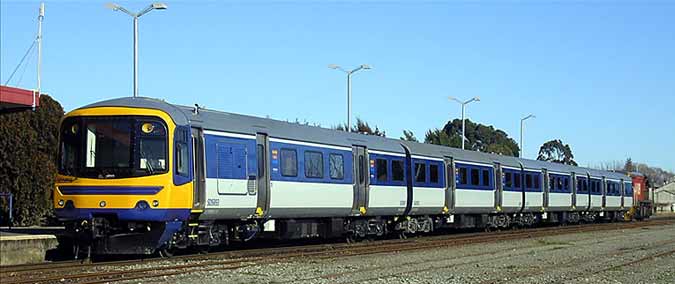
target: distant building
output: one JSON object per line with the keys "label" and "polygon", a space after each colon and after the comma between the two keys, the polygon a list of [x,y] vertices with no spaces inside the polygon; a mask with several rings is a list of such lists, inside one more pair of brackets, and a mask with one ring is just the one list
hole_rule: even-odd
{"label": "distant building", "polygon": [[675,212],[675,182],[672,182],[654,190],[654,200],[657,211],[666,211]]}
{"label": "distant building", "polygon": [[39,95],[36,91],[0,85],[0,113],[3,113],[15,111],[19,111],[32,108],[34,103],[37,108],[39,105]]}

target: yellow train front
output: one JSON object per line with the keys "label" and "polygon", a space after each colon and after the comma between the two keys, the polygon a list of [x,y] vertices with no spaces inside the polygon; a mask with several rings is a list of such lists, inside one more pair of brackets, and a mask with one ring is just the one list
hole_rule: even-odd
{"label": "yellow train front", "polygon": [[90,105],[68,113],[61,123],[57,182],[54,191],[55,215],[66,224],[66,229],[73,239],[76,248],[102,254],[146,254],[155,252],[171,240],[174,233],[182,229],[190,218],[193,192],[192,181],[192,160],[189,156],[192,146],[188,119],[180,115],[172,115],[153,105],[155,101],[138,98],[138,103],[132,107],[125,105],[116,106],[114,102]]}

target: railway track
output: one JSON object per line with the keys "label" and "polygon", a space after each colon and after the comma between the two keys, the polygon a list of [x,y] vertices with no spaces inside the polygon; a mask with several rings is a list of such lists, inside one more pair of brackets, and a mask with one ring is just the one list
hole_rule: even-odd
{"label": "railway track", "polygon": [[[12,266],[0,268],[0,277],[4,283],[102,283],[155,278],[211,270],[229,270],[278,262],[284,262],[307,258],[328,259],[361,255],[380,254],[426,249],[527,238],[534,238],[562,234],[568,234],[581,232],[625,229],[673,224],[675,219],[662,219],[642,222],[595,224],[555,227],[547,227],[531,229],[484,233],[469,233],[450,235],[441,235],[403,240],[386,240],[352,244],[325,244],[294,247],[285,247],[254,249],[221,252],[204,255],[188,255],[171,258],[157,258],[93,263],[61,262],[33,265]],[[147,266],[139,268],[140,265]]]}

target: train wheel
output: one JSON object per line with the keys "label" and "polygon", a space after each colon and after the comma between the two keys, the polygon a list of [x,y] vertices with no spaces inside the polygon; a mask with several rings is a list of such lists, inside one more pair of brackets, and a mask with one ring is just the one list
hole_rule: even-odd
{"label": "train wheel", "polygon": [[404,240],[408,238],[408,237],[405,231],[400,231],[399,234],[399,239],[400,239]]}
{"label": "train wheel", "polygon": [[158,250],[158,252],[159,256],[165,258],[169,258],[174,256],[176,251],[175,248],[165,248],[167,247]]}

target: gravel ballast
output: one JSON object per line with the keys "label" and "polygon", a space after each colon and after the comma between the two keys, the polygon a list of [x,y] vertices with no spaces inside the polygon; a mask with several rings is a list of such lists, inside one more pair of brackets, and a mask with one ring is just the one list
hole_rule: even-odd
{"label": "gravel ballast", "polygon": [[634,229],[602,231],[569,234],[547,237],[496,242],[399,252],[317,259],[310,257],[270,263],[262,263],[231,270],[213,270],[153,279],[144,279],[144,283],[150,282],[197,283],[487,283],[675,283],[675,224]]}

